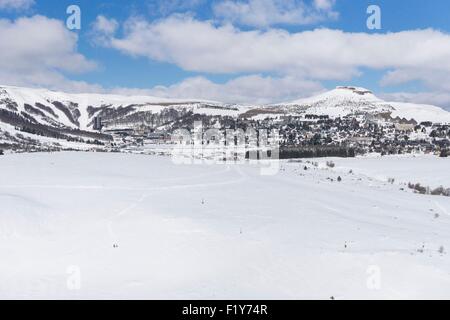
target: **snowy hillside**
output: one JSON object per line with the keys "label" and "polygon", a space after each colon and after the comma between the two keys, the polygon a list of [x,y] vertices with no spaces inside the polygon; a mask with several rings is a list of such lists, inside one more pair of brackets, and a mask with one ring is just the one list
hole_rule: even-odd
{"label": "snowy hillside", "polygon": [[[389,168],[383,175],[397,177],[395,168],[402,158],[385,157],[377,164],[377,159],[359,163],[359,159],[337,164],[336,170],[315,167],[309,162],[283,162],[279,174],[261,177],[259,168],[249,164],[175,165],[169,158],[126,154],[69,153],[7,155],[0,157],[0,255],[0,298],[89,299],[127,298],[146,299],[303,299],[357,299],[448,298],[450,291],[450,198],[416,194],[400,186],[360,174],[358,168],[375,167],[381,175],[384,167]],[[450,182],[449,171],[430,171],[438,161],[440,167],[449,166],[449,159],[427,157],[408,161],[408,168],[420,181],[423,174],[431,185],[444,178]]]}
{"label": "snowy hillside", "polygon": [[436,106],[407,103],[391,102],[383,101],[375,96],[371,91],[364,88],[352,87],[337,87],[337,88],[314,97],[303,99],[277,105],[276,106],[289,112],[305,112],[311,114],[328,115],[331,117],[340,117],[352,114],[364,113],[373,114],[378,114],[389,113],[392,118],[400,117],[409,120],[413,119],[418,122],[429,121],[440,123],[450,123],[450,112]]}
{"label": "snowy hillside", "polygon": [[102,118],[102,123],[107,129],[124,128],[132,128],[147,123],[155,127],[174,121],[188,114],[237,117],[240,113],[249,108],[244,106],[228,105],[211,101],[166,99],[147,96],[125,96],[105,94],[71,94],[40,89],[35,89],[5,86],[0,86],[0,144],[5,143],[20,145],[52,148],[60,146],[66,148],[89,149],[94,143],[98,145],[111,140],[111,136],[99,132],[95,125],[95,118]]}
{"label": "snowy hillside", "polygon": [[[198,114],[236,117],[252,110],[259,110],[262,106],[238,105],[229,105],[218,102],[190,99],[185,100],[175,99],[169,99],[147,96],[125,96],[106,94],[71,94],[40,89],[35,89],[5,86],[0,86],[0,109],[8,110],[24,114],[40,123],[56,126],[64,126],[86,130],[93,130],[93,118],[97,116],[122,118],[144,113],[158,113],[166,109],[186,109]],[[418,104],[391,102],[386,102],[378,98],[370,90],[354,87],[339,87],[335,89],[313,97],[268,107],[272,109],[289,113],[306,112],[310,114],[327,115],[334,117],[362,113],[390,113],[393,118],[397,117],[417,120],[415,121],[450,122],[450,113],[438,107]]]}
{"label": "snowy hillside", "polygon": [[125,96],[106,94],[71,94],[41,89],[35,89],[5,86],[0,86],[0,108],[6,108],[20,112],[24,112],[36,118],[39,122],[48,123],[55,123],[71,127],[76,127],[82,129],[88,129],[92,128],[92,118],[99,114],[104,109],[116,110],[130,106],[134,107],[127,110],[127,114],[136,113],[141,111],[158,112],[167,107],[189,107],[193,108],[198,107],[203,104],[216,104],[218,103],[199,100],[183,100],[159,98],[150,96]]}
{"label": "snowy hillside", "polygon": [[[434,106],[385,102],[374,95],[367,89],[352,87],[340,87],[317,96],[284,104],[268,106],[226,104],[212,101],[167,99],[148,96],[126,96],[103,94],[71,94],[40,89],[0,86],[0,148],[28,150],[48,150],[71,149],[83,150],[102,148],[113,140],[112,131],[117,130],[130,130],[136,134],[141,126],[150,133],[155,130],[170,131],[175,126],[192,126],[194,121],[205,120],[218,125],[222,122],[231,127],[230,122],[240,118],[246,121],[261,120],[289,115],[324,115],[334,118],[352,115],[367,118],[377,117],[387,123],[414,119],[418,123],[425,121],[440,123],[450,123],[450,112]],[[101,122],[100,129],[98,125],[99,118]]]}

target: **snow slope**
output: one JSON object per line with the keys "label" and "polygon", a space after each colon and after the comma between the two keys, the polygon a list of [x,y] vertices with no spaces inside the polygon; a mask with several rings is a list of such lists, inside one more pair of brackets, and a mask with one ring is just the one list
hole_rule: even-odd
{"label": "snow slope", "polygon": [[[351,170],[356,173],[384,182],[386,182],[390,179],[395,179],[396,183],[406,185],[409,183],[419,183],[426,187],[435,188],[442,186],[446,188],[450,188],[450,158],[440,158],[433,155],[409,155],[379,156],[375,156],[352,158],[335,158],[331,160],[336,164],[334,170],[338,172],[347,172]],[[318,159],[324,168],[326,165],[322,159]]]}
{"label": "snow slope", "polygon": [[[210,101],[189,99],[169,99],[146,96],[125,96],[106,94],[71,94],[46,90],[6,86],[0,86],[0,131],[0,140],[7,140],[6,134],[10,137],[9,144],[22,145],[27,143],[22,141],[23,132],[33,132],[32,138],[36,141],[37,148],[40,144],[48,146],[57,147],[55,143],[50,143],[46,137],[55,137],[55,131],[59,136],[60,144],[66,144],[67,130],[78,139],[86,142],[86,136],[101,141],[108,141],[109,137],[99,134],[94,137],[88,133],[78,131],[94,131],[95,118],[99,117],[105,129],[125,129],[135,128],[146,122],[156,127],[175,121],[187,114],[199,114],[204,115],[237,117],[252,106],[230,105]],[[74,148],[84,149],[83,142]]]}
{"label": "snow slope", "polygon": [[19,107],[19,111],[25,111],[24,106],[25,103],[34,106],[37,102],[53,109],[59,116],[54,120],[60,120],[65,126],[74,127],[74,124],[59,110],[52,105],[52,102],[57,101],[65,103],[69,102],[76,103],[81,114],[80,120],[80,129],[88,129],[89,118],[87,110],[88,106],[99,107],[104,106],[108,106],[112,108],[125,107],[131,105],[138,105],[143,109],[160,111],[161,106],[174,105],[188,105],[202,102],[207,104],[207,101],[188,99],[184,100],[159,98],[150,96],[126,96],[107,94],[72,94],[47,90],[7,86],[0,86],[0,90],[4,91],[4,95],[17,103]]}
{"label": "snow slope", "polygon": [[[360,298],[449,298],[450,287],[450,198],[418,195],[385,182],[356,173],[352,174],[317,168],[306,162],[283,162],[279,174],[261,177],[259,168],[249,164],[229,165],[176,165],[166,157],[123,154],[75,153],[0,155],[0,284],[0,298],[110,298],[241,299]],[[420,171],[426,166],[411,158],[406,162],[411,171]],[[434,167],[438,158],[422,158],[429,167]],[[433,179],[447,173],[426,171],[428,178]],[[342,177],[342,183],[335,182],[338,175]]]}
{"label": "snow slope", "polygon": [[[52,109],[56,116],[43,112],[55,122],[68,127],[75,127],[85,130],[92,129],[92,121],[94,116],[104,107],[114,110],[129,106],[134,106],[134,110],[129,113],[148,112],[158,113],[167,108],[187,108],[196,113],[217,116],[229,116],[236,117],[252,110],[259,110],[263,106],[251,105],[228,105],[223,103],[198,99],[171,99],[148,96],[124,96],[108,94],[71,94],[41,89],[36,89],[6,86],[0,86],[0,108],[5,108],[1,100],[6,98],[18,104],[18,112],[30,113],[25,108],[25,104],[34,106],[38,103]],[[367,113],[371,114],[390,113],[393,118],[397,117],[409,119],[414,119],[419,122],[428,121],[443,123],[450,123],[450,113],[441,108],[435,106],[418,104],[393,102],[386,102],[378,98],[369,90],[357,87],[336,87],[338,88],[313,97],[265,107],[269,109],[281,110],[288,113],[306,112],[310,114],[327,115],[331,117],[340,117],[351,114]],[[79,126],[68,119],[67,115],[52,104],[56,101],[65,104],[74,104],[80,113],[79,119]],[[259,112],[259,117],[271,116],[276,117],[280,114],[267,114]],[[88,107],[98,108],[96,112],[89,114]],[[40,122],[47,123],[41,117],[31,113]]]}
{"label": "snow slope", "polygon": [[331,117],[340,117],[361,112],[365,112],[374,114],[379,113],[390,113],[393,118],[397,117],[416,120],[417,122],[428,121],[439,123],[450,123],[450,112],[438,107],[429,105],[394,102],[386,102],[376,97],[371,91],[364,88],[354,87],[338,87],[335,89],[310,98],[303,99],[277,105],[289,111],[303,110],[310,114],[328,115]]}

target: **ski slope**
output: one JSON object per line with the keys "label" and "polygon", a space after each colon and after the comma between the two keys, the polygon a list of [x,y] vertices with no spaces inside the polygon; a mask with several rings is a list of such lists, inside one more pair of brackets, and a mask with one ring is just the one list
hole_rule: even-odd
{"label": "ski slope", "polygon": [[277,105],[279,107],[291,111],[299,110],[306,111],[310,114],[324,115],[328,115],[332,118],[365,112],[374,114],[381,113],[390,113],[393,118],[399,117],[409,120],[413,119],[418,122],[429,121],[437,123],[450,123],[450,112],[436,106],[419,104],[396,102],[387,102],[377,97],[368,89],[357,87],[340,86],[335,89],[320,94],[315,96]]}
{"label": "ski slope", "polygon": [[[449,298],[450,289],[450,198],[415,194],[356,170],[365,159],[353,159],[353,163],[337,162],[335,169],[316,167],[308,162],[282,162],[278,175],[260,176],[260,168],[252,164],[176,165],[168,157],[125,154],[66,153],[12,154],[0,156],[0,298],[63,299],[93,299],[122,298],[151,299],[322,299],[385,298],[390,299]],[[435,165],[440,158],[407,158],[405,163],[413,173]],[[431,181],[449,173],[426,170],[423,174]],[[353,174],[337,169],[343,166],[356,169]],[[385,175],[392,176],[393,164]],[[390,159],[379,163],[382,169]],[[343,182],[336,182],[339,174]]]}
{"label": "ski slope", "polygon": [[[17,104],[18,109],[17,112],[22,112],[27,113],[25,105],[35,106],[37,103],[51,109],[54,114],[44,113],[53,120],[67,127],[76,127],[84,130],[88,130],[92,129],[89,125],[92,120],[93,114],[89,115],[88,108],[108,108],[112,110],[128,106],[134,106],[136,110],[132,112],[150,112],[157,113],[169,108],[189,108],[196,113],[210,115],[236,116],[241,112],[239,108],[246,110],[251,106],[235,106],[235,110],[229,110],[225,104],[217,102],[198,99],[172,99],[149,96],[129,96],[109,94],[97,94],[93,93],[81,94],[59,92],[43,89],[28,88],[0,85],[0,108],[4,108],[2,99],[6,99]],[[78,126],[71,122],[67,115],[52,104],[54,102],[60,102],[64,104],[74,105],[76,110],[80,113]],[[223,107],[223,110],[206,107],[210,104],[216,106]],[[41,117],[31,113],[37,120],[42,121]]]}

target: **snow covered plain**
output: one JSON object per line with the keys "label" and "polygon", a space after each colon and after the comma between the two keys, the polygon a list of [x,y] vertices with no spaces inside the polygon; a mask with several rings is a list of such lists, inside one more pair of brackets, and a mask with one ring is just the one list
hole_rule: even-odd
{"label": "snow covered plain", "polygon": [[[249,164],[175,165],[168,157],[124,154],[78,153],[0,155],[0,298],[127,298],[150,299],[168,298],[179,299],[291,299],[410,298],[450,298],[450,198],[415,194],[357,170],[364,159],[353,159],[337,163],[334,169],[318,168],[306,162],[282,162],[279,174],[262,177],[258,168]],[[447,171],[430,171],[441,159],[431,158],[407,158],[404,166],[417,175],[424,168],[426,178],[439,184],[443,175],[449,177],[449,159],[445,164]],[[393,158],[384,158],[380,170]],[[394,164],[385,175],[393,176]],[[351,175],[346,168],[355,168]],[[336,182],[339,174],[343,182]]]}
{"label": "snow covered plain", "polygon": [[[351,170],[356,173],[364,175],[371,178],[386,182],[393,178],[395,183],[402,185],[413,184],[419,183],[423,186],[433,188],[441,186],[446,188],[450,188],[450,160],[447,158],[438,158],[433,155],[402,155],[400,156],[372,156],[353,158],[339,158],[331,159],[337,166],[333,169],[338,172],[347,172]],[[322,167],[326,166],[326,161],[319,161]]]}

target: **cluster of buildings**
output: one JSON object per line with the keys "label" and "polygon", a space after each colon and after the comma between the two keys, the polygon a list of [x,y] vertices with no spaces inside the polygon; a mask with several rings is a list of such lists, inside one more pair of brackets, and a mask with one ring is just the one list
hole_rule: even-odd
{"label": "cluster of buildings", "polygon": [[194,121],[202,121],[204,130],[213,128],[225,131],[229,129],[246,131],[250,128],[258,131],[265,130],[269,132],[277,131],[280,149],[296,148],[296,150],[312,150],[317,149],[336,150],[336,154],[364,154],[368,153],[391,154],[418,153],[448,154],[450,149],[450,125],[427,122],[416,123],[416,121],[390,117],[382,114],[374,116],[366,114],[354,115],[332,118],[326,115],[302,114],[304,115],[283,115],[261,119],[247,118],[237,118],[222,116],[195,115],[192,119],[184,117],[182,122],[175,121],[162,127],[156,128],[140,124],[131,128],[117,129],[104,129],[104,133],[111,134],[114,138],[113,147],[118,148],[130,146],[139,147],[148,144],[172,144],[172,133],[177,129],[192,129]]}
{"label": "cluster of buildings", "polygon": [[327,117],[286,117],[279,122],[282,145],[291,146],[312,146],[316,145],[343,146],[354,148],[357,154],[373,153],[388,154],[419,153],[433,153],[440,154],[450,148],[450,125],[427,122],[418,123],[414,120],[398,119],[387,119],[382,116],[375,117],[350,115],[331,119]]}

